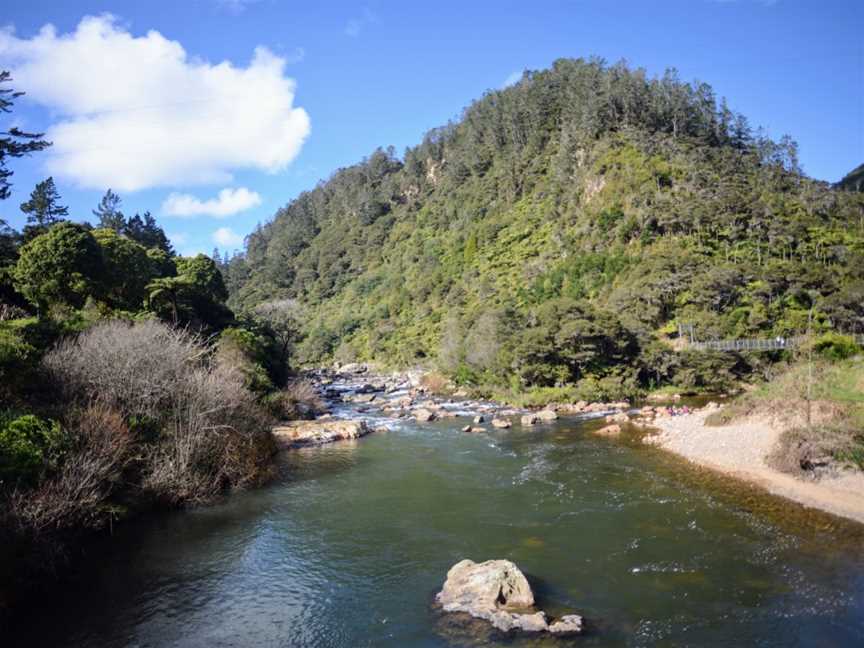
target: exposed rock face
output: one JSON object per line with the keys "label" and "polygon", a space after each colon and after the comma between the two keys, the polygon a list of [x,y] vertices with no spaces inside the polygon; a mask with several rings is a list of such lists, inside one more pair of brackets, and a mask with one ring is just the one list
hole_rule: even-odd
{"label": "exposed rock face", "polygon": [[499,429],[509,429],[512,425],[511,421],[507,419],[499,418],[493,418],[491,422],[492,426]]}
{"label": "exposed rock face", "polygon": [[533,610],[534,596],[527,579],[514,563],[506,560],[491,560],[479,564],[469,560],[462,560],[449,570],[443,587],[436,598],[446,612],[465,612],[475,617],[489,621],[494,627],[504,632],[519,630],[527,632],[541,632],[546,631],[563,634],[581,631],[582,618],[577,615],[568,615],[550,625],[544,612]]}
{"label": "exposed rock face", "polygon": [[305,421],[296,421],[277,426],[272,429],[272,433],[281,449],[287,449],[311,445],[319,445],[340,440],[355,439],[365,435],[371,431],[364,421],[352,421],[328,419],[327,420]]}
{"label": "exposed rock face", "polygon": [[416,421],[421,422],[430,422],[435,420],[436,416],[435,412],[425,408],[420,408],[413,411],[413,415]]}

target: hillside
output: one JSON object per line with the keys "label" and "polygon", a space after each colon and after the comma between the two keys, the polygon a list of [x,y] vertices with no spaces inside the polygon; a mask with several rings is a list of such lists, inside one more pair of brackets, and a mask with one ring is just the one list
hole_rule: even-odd
{"label": "hillside", "polygon": [[760,368],[758,358],[674,352],[678,323],[693,323],[699,338],[770,337],[803,331],[812,307],[818,330],[864,331],[864,199],[801,175],[793,141],[774,142],[753,133],[745,117],[732,113],[707,85],[682,83],[672,71],[654,80],[638,69],[581,60],[558,60],[549,70],[528,73],[513,87],[488,93],[466,109],[459,120],[433,131],[400,158],[391,150],[380,150],[292,201],[248,238],[246,249],[224,268],[233,308],[243,310],[275,298],[294,298],[303,306],[306,337],[301,346],[302,360],[373,359],[392,365],[432,364],[464,383],[528,388],[573,385],[592,396],[630,393],[668,382],[695,387],[715,387]]}
{"label": "hillside", "polygon": [[849,173],[841,180],[836,185],[838,188],[852,191],[864,192],[864,164],[861,164]]}

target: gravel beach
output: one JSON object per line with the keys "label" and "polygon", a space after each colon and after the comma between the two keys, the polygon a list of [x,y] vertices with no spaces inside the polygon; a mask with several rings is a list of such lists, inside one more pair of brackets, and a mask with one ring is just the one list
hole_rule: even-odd
{"label": "gravel beach", "polygon": [[777,441],[782,429],[767,420],[753,419],[722,427],[705,426],[706,410],[685,415],[658,419],[652,424],[660,430],[659,434],[647,437],[645,441],[675,453],[695,463],[753,483],[776,495],[784,497],[808,507],[817,508],[864,524],[864,474],[848,472],[833,478],[824,478],[818,481],[805,481],[776,470],[766,464],[765,458]]}

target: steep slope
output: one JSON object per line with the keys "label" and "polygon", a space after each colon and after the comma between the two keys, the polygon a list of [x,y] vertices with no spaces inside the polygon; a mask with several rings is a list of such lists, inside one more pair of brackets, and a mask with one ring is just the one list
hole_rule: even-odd
{"label": "steep slope", "polygon": [[861,164],[849,173],[841,180],[836,185],[837,188],[852,191],[864,192],[864,164]]}
{"label": "steep slope", "polygon": [[232,260],[226,272],[233,305],[242,309],[276,297],[293,297],[305,305],[307,336],[301,348],[305,360],[365,357],[395,364],[431,362],[465,382],[524,386],[579,384],[589,391],[621,394],[668,380],[704,386],[753,369],[755,359],[675,353],[670,343],[680,323],[692,323],[699,337],[763,337],[792,334],[805,327],[813,303],[819,327],[859,331],[864,325],[864,202],[861,197],[803,177],[797,166],[795,143],[753,137],[745,119],[717,102],[709,86],[680,83],[672,72],[651,80],[642,71],[596,61],[560,60],[549,70],[527,74],[515,87],[489,93],[466,109],[461,120],[431,132],[400,161],[392,151],[378,151],[359,164],[342,170],[277,212],[274,220],[248,237],[246,253]]}

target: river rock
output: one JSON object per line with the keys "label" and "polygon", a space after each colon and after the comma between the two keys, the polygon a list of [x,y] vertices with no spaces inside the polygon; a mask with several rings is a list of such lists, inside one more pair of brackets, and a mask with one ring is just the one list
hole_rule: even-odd
{"label": "river rock", "polygon": [[510,420],[501,418],[493,418],[491,421],[492,426],[499,429],[507,429],[511,428],[512,424]]}
{"label": "river rock", "polygon": [[582,620],[578,615],[567,615],[550,625],[544,612],[533,609],[534,597],[527,579],[515,564],[507,560],[491,560],[479,564],[469,560],[462,560],[449,570],[443,588],[435,597],[446,612],[465,612],[475,617],[489,621],[494,627],[504,632],[519,630],[527,632],[553,632],[557,634],[580,632]]}
{"label": "river rock", "polygon": [[319,445],[335,441],[358,438],[368,434],[370,430],[364,421],[332,420],[298,421],[290,422],[273,428],[272,433],[281,449],[288,449],[296,447],[312,445]]}
{"label": "river rock", "polygon": [[435,420],[436,416],[435,412],[425,408],[420,408],[413,411],[412,414],[417,422],[430,422]]}
{"label": "river rock", "polygon": [[594,434],[602,436],[617,436],[621,434],[621,429],[620,425],[616,424],[612,424],[603,427],[594,431]]}
{"label": "river rock", "polygon": [[482,415],[481,415],[474,416],[473,421],[476,424],[481,424],[485,422],[485,417]]}
{"label": "river rock", "polygon": [[606,416],[605,421],[609,423],[620,422],[626,422],[629,420],[629,416],[624,412],[618,412],[618,413]]}
{"label": "river rock", "polygon": [[573,615],[565,615],[553,623],[549,624],[548,629],[550,633],[560,635],[577,634],[582,632],[583,618],[579,615],[571,614]]}
{"label": "river rock", "polygon": [[465,558],[449,570],[443,587],[436,597],[447,612],[460,611],[476,615],[480,613],[490,614],[500,609],[508,610],[530,608],[534,603],[533,593],[527,580],[515,564],[507,560],[490,560],[479,564]]}
{"label": "river rock", "polygon": [[526,427],[535,425],[540,422],[539,417],[534,413],[530,413],[522,416],[521,419],[521,425]]}
{"label": "river rock", "polygon": [[558,415],[555,410],[549,409],[545,409],[540,411],[535,415],[542,421],[547,422],[554,421],[558,419]]}

